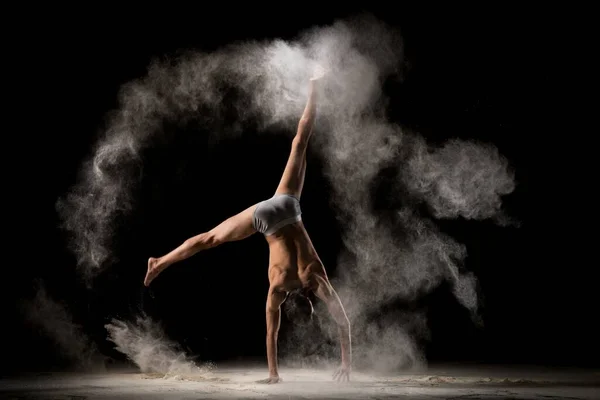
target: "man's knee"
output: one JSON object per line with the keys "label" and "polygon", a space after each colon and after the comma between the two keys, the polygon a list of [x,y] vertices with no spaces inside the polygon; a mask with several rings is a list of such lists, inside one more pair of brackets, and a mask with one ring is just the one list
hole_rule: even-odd
{"label": "man's knee", "polygon": [[186,240],[185,245],[193,250],[201,250],[217,246],[222,243],[222,242],[217,232],[210,231]]}
{"label": "man's knee", "polygon": [[305,151],[308,145],[309,139],[308,135],[298,133],[294,138],[292,142],[292,149],[301,152]]}
{"label": "man's knee", "polygon": [[204,245],[206,248],[210,248],[215,247],[221,244],[225,241],[225,236],[220,232],[215,230],[211,230],[211,231],[205,233],[203,239]]}

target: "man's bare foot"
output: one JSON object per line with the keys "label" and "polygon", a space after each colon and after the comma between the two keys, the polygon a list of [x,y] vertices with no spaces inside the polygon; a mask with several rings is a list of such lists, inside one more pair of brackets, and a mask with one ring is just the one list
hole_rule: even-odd
{"label": "man's bare foot", "polygon": [[148,259],[148,267],[146,276],[144,280],[144,284],[145,286],[149,286],[152,281],[156,278],[161,271],[158,266],[158,259],[152,257]]}
{"label": "man's bare foot", "polygon": [[276,377],[271,377],[257,381],[256,383],[267,384],[273,384],[282,382],[282,379],[278,376],[274,376]]}
{"label": "man's bare foot", "polygon": [[310,79],[311,82],[314,82],[319,80],[324,77],[327,73],[327,70],[324,68],[318,65],[315,69],[311,78]]}

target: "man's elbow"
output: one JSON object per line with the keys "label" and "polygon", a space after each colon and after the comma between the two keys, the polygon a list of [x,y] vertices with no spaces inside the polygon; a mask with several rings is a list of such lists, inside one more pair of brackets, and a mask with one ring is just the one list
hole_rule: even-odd
{"label": "man's elbow", "polygon": [[266,331],[267,335],[267,338],[272,339],[277,339],[278,335],[279,328],[276,326],[268,326]]}
{"label": "man's elbow", "polygon": [[347,316],[345,314],[337,318],[337,323],[340,330],[344,332],[348,332],[349,334],[351,327],[350,322]]}
{"label": "man's elbow", "polygon": [[349,332],[351,329],[351,325],[349,320],[346,316],[344,322],[344,326]]}

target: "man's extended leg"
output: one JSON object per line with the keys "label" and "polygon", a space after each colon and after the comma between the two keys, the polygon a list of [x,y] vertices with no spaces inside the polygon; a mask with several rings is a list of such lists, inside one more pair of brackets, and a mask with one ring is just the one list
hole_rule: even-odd
{"label": "man's extended leg", "polygon": [[289,194],[294,196],[299,199],[302,191],[306,168],[306,152],[309,140],[311,136],[316,116],[317,79],[311,79],[308,100],[301,118],[299,122],[297,132],[292,142],[292,148],[284,171],[278,187],[275,194]]}
{"label": "man's extended leg", "polygon": [[177,262],[187,259],[200,251],[215,247],[226,242],[236,241],[244,239],[256,232],[253,226],[252,220],[254,211],[257,205],[253,205],[240,213],[227,219],[213,229],[190,238],[169,253],[159,258],[150,258],[148,261],[148,267],[147,274],[144,281],[144,285],[148,286],[153,279],[161,272],[169,266]]}

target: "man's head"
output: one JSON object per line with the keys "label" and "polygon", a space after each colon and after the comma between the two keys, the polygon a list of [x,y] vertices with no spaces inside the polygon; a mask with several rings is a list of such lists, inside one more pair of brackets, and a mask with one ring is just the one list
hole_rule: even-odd
{"label": "man's head", "polygon": [[306,293],[301,289],[289,292],[285,302],[284,307],[287,318],[295,324],[300,325],[306,325],[311,322],[314,311],[312,303]]}

